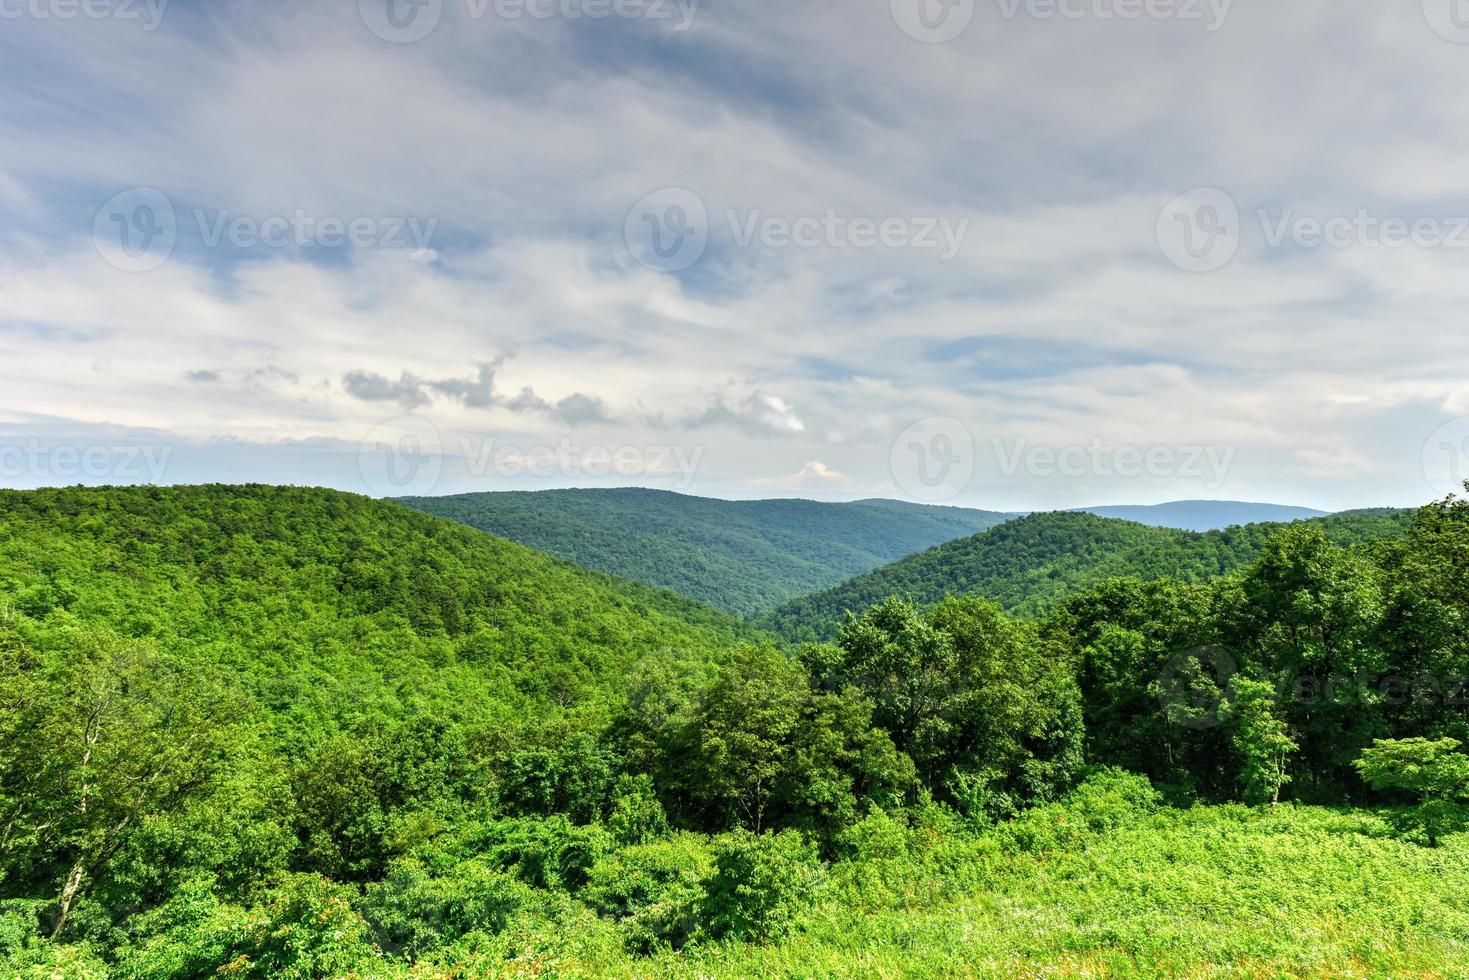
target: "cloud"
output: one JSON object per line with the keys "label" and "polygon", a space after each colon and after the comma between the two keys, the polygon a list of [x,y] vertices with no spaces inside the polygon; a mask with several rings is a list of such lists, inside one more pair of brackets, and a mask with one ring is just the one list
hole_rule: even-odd
{"label": "cloud", "polygon": [[429,404],[430,399],[423,391],[426,383],[405,372],[395,381],[374,373],[362,371],[352,371],[343,376],[342,380],[345,390],[354,397],[362,400],[375,402],[392,401],[410,409]]}
{"label": "cloud", "polygon": [[1308,449],[1297,449],[1294,454],[1301,464],[1300,471],[1309,477],[1342,478],[1354,476],[1370,471],[1371,467],[1370,460],[1348,446],[1330,450]]}
{"label": "cloud", "polygon": [[452,398],[460,399],[467,408],[487,408],[497,404],[497,399],[494,392],[494,381],[499,362],[479,364],[477,377],[467,379],[448,379],[429,383],[433,389]]}
{"label": "cloud", "polygon": [[[865,488],[888,482],[890,440],[911,422],[937,416],[963,421],[980,449],[973,486],[954,502],[1015,509],[1199,496],[1187,479],[1110,485],[1000,476],[983,465],[992,438],[1042,445],[1220,446],[1237,451],[1223,494],[1331,506],[1426,500],[1418,454],[1429,432],[1469,410],[1462,249],[1271,249],[1260,239],[1258,210],[1449,219],[1465,210],[1449,163],[1464,156],[1469,103],[1442,98],[1464,81],[1464,49],[1436,37],[1413,5],[1238,5],[1217,33],[1187,21],[1007,18],[981,4],[967,33],[945,45],[916,45],[896,28],[886,5],[782,5],[754,15],[737,5],[703,5],[687,32],[665,24],[479,19],[448,3],[439,29],[418,44],[384,45],[362,26],[354,3],[173,6],[155,33],[117,21],[9,21],[0,41],[6,71],[47,84],[11,86],[0,114],[0,386],[4,418],[65,420],[72,430],[156,432],[181,444],[290,446],[293,483],[332,465],[390,412],[430,416],[446,441],[506,431],[530,446],[589,432],[621,446],[673,441],[705,450],[695,491],[739,494],[752,473],[789,473],[820,486],[815,462]],[[210,247],[198,229],[197,212],[245,217],[437,221],[432,251],[416,257],[403,248]],[[962,251],[948,263],[919,249],[741,245],[731,232],[753,216],[793,221],[826,215],[971,221]],[[1229,266],[1207,276],[1179,271],[1161,256],[1154,223],[1170,197],[1206,185],[1229,191],[1251,229]],[[709,213],[709,247],[691,269],[664,275],[637,263],[622,240],[632,204],[663,186],[694,190]],[[177,245],[162,266],[133,275],[106,265],[92,238],[101,203],[129,186],[158,188],[177,214]]]}
{"label": "cloud", "polygon": [[726,425],[735,427],[749,435],[759,437],[800,435],[806,431],[806,425],[787,401],[780,397],[757,389],[737,401],[720,396],[697,417],[689,421],[688,425],[695,428]]}
{"label": "cloud", "polygon": [[775,488],[789,492],[800,491],[849,491],[859,489],[858,485],[849,477],[818,460],[812,460],[805,463],[796,473],[770,478],[757,478],[749,482],[755,486]]}
{"label": "cloud", "polygon": [[569,425],[575,426],[598,422],[608,422],[612,421],[606,405],[600,399],[579,393],[575,393],[558,401],[555,406],[555,411],[558,417]]}
{"label": "cloud", "polygon": [[344,390],[353,397],[368,402],[395,402],[406,409],[415,409],[432,404],[432,393],[470,409],[488,409],[503,408],[515,413],[542,413],[570,426],[612,422],[613,418],[605,402],[600,398],[577,391],[553,403],[541,398],[531,387],[523,387],[517,395],[507,398],[497,392],[495,381],[498,370],[504,362],[502,358],[478,365],[476,374],[467,378],[422,379],[404,370],[396,381],[375,373],[360,370],[348,372],[342,379]]}

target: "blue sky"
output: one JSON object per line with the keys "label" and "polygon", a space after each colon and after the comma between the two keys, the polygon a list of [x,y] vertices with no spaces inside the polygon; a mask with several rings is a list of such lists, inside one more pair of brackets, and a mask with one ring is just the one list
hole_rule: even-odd
{"label": "blue sky", "polygon": [[636,484],[724,496],[898,497],[1012,510],[1230,497],[1336,508],[1423,503],[1469,477],[1469,182],[1461,173],[1469,139],[1469,36],[1450,15],[1454,1],[1005,0],[697,3],[686,0],[345,0],[239,4],[82,0],[0,0],[0,483],[257,481],[321,484],[372,494]]}

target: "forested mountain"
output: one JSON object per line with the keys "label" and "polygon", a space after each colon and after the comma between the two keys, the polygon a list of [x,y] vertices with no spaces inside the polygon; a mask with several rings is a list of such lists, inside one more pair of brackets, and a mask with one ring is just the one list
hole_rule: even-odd
{"label": "forested mountain", "polygon": [[[1268,536],[1282,525],[1256,524],[1203,533],[1153,527],[1076,511],[1031,514],[969,538],[956,540],[857,577],[826,591],[792,600],[759,621],[761,625],[788,639],[802,641],[830,638],[848,611],[859,612],[891,595],[907,595],[926,606],[948,596],[981,596],[1023,615],[1051,609],[1060,600],[1113,577],[1170,578],[1185,582],[1203,581],[1243,567],[1258,555]],[[1411,511],[1376,510],[1318,519],[1319,524],[1336,544],[1348,544],[1399,534],[1409,523]]]}
{"label": "forested mountain", "polygon": [[580,568],[514,543],[398,506],[333,491],[260,486],[129,488],[0,491],[0,593],[9,612],[49,626],[38,636],[99,629],[109,637],[102,646],[147,642],[164,655],[237,673],[253,707],[285,712],[310,729],[383,721],[418,709],[474,715],[595,701],[610,682],[651,651],[677,648],[699,659],[750,633],[737,620],[677,596]]}
{"label": "forested mountain", "polygon": [[1197,531],[1221,530],[1233,526],[1260,523],[1281,523],[1327,516],[1326,512],[1309,508],[1250,502],[1191,500],[1152,505],[1124,505],[1078,508],[1077,510],[1098,516],[1130,521],[1146,525]]}
{"label": "forested mountain", "polygon": [[408,506],[461,522],[591,568],[671,590],[721,609],[747,616],[768,611],[791,598],[829,587],[850,577],[940,543],[988,529],[1009,518],[1001,513],[878,500],[836,504],[794,499],[731,501],[643,489],[478,493],[457,496],[401,499]]}
{"label": "forested mountain", "polygon": [[[1248,546],[1254,561],[1209,582],[1111,580],[1068,597],[1043,617],[1013,617],[988,600],[950,597],[926,607],[887,597],[840,627],[831,642],[782,651],[727,614],[569,564],[449,521],[337,492],[252,486],[0,492],[0,977],[151,980],[367,978],[433,980],[513,974],[702,976],[1072,972],[1079,962],[1100,975],[1282,975],[1453,975],[1469,950],[1468,796],[1469,504],[1451,499],[1416,512],[1240,529],[1180,557],[1160,551],[1156,565],[1201,573]],[[1145,549],[1169,533],[1071,513],[1018,521],[1016,567],[1096,541]]]}

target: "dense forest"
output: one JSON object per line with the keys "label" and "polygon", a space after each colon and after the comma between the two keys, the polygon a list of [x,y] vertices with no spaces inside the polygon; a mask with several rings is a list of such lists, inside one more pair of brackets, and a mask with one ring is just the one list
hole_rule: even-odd
{"label": "dense forest", "polygon": [[786,600],[818,590],[941,543],[991,528],[1012,516],[995,512],[880,500],[834,503],[792,499],[728,501],[646,489],[623,489],[480,493],[443,497],[403,498],[405,505],[457,521],[589,567],[679,593],[716,608],[746,616],[768,613]]}
{"label": "dense forest", "polygon": [[[723,614],[398,505],[326,491],[252,487],[64,489],[0,495],[0,975],[26,977],[468,977],[510,974],[1269,975],[1453,975],[1469,957],[1469,754],[1469,502],[1451,499],[1368,526],[1317,521],[1198,537],[1198,550],[1030,607],[1007,592],[990,597],[882,596],[842,621],[829,641],[786,647]],[[1142,556],[1151,530],[1080,515],[1045,515],[1006,527],[1136,536]]]}
{"label": "dense forest", "polygon": [[[794,599],[759,620],[762,626],[793,641],[830,639],[848,612],[860,612],[890,595],[905,595],[926,606],[949,596],[981,596],[997,602],[1014,613],[1035,614],[1053,610],[1063,599],[1115,577],[1201,582],[1240,569],[1258,556],[1270,536],[1285,525],[1255,524],[1202,533],[1150,526],[1078,512],[1031,514],[969,538],[952,541],[847,581],[831,589]],[[1412,516],[1409,511],[1363,510],[1314,520],[1332,542],[1349,545],[1402,534]]]}

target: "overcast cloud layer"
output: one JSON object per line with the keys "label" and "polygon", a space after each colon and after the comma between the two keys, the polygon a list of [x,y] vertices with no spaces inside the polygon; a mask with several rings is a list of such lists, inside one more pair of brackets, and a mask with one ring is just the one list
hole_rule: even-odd
{"label": "overcast cloud layer", "polygon": [[1336,508],[1422,503],[1469,477],[1469,98],[1469,17],[1453,20],[1450,0],[854,0],[780,3],[655,0],[384,0],[160,6],[159,0],[0,0],[0,484],[241,481],[321,484],[371,494],[638,484],[723,496],[898,497],[1009,510],[1227,497]]}

